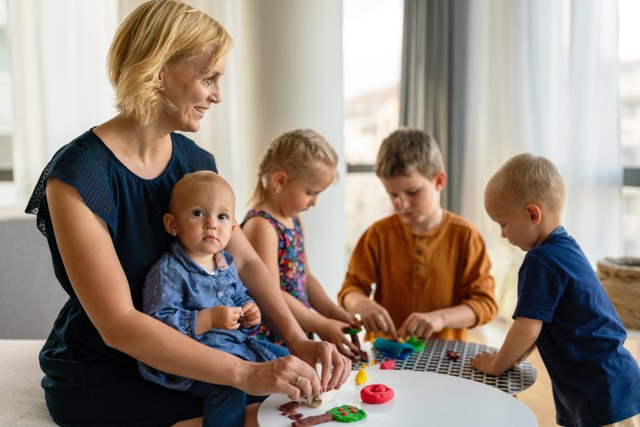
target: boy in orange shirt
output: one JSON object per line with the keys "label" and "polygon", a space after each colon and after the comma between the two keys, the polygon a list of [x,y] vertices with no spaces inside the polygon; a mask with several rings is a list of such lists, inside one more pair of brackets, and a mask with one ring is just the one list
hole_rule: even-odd
{"label": "boy in orange shirt", "polygon": [[[432,337],[462,340],[466,339],[467,329],[493,320],[497,314],[497,305],[494,298],[494,280],[490,273],[491,265],[481,235],[470,222],[441,207],[440,194],[446,183],[447,178],[439,148],[434,138],[424,131],[413,129],[399,129],[387,137],[381,144],[376,163],[376,171],[390,198],[396,213],[373,224],[361,237],[352,255],[344,283],[338,297],[339,303],[350,311],[360,314],[362,322],[369,333],[381,333],[394,339],[415,336],[422,338]],[[376,286],[373,299],[369,298],[374,282]]]}

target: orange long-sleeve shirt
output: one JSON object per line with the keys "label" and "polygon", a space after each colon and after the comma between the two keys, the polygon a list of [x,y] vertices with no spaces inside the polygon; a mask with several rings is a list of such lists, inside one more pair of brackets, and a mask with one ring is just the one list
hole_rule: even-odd
{"label": "orange long-sleeve shirt", "polygon": [[[358,292],[367,296],[371,293],[371,284],[376,283],[374,299],[386,309],[398,329],[412,312],[426,312],[466,304],[476,313],[478,326],[493,320],[497,314],[497,305],[494,298],[494,280],[490,273],[491,265],[482,237],[472,224],[458,215],[445,211],[441,224],[431,230],[419,235],[414,234],[396,214],[375,223],[362,235],[352,255],[344,282],[338,296],[338,301],[342,306],[345,295],[351,292]],[[448,339],[466,340],[467,329],[445,329],[432,337]]]}

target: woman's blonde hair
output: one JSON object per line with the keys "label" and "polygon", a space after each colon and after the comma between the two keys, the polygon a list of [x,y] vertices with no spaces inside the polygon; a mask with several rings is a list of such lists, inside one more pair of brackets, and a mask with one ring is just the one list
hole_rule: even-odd
{"label": "woman's blonde hair", "polygon": [[305,175],[320,173],[331,173],[337,179],[337,171],[338,157],[335,151],[327,141],[318,133],[310,129],[299,129],[283,133],[271,143],[259,166],[257,184],[253,194],[250,199],[250,204],[254,206],[261,204],[267,199],[267,188],[269,179],[275,172],[284,171],[290,179],[295,179]]}
{"label": "woman's blonde hair", "polygon": [[490,179],[485,190],[485,195],[508,195],[514,202],[523,204],[533,201],[541,201],[554,210],[562,210],[565,198],[565,186],[564,181],[559,171],[551,161],[544,157],[534,155],[530,153],[524,153],[515,156],[508,160]]}
{"label": "woman's blonde hair", "polygon": [[232,38],[219,23],[206,14],[178,0],[151,0],[139,6],[121,24],[115,36],[109,51],[107,62],[110,81],[115,90],[115,106],[121,114],[135,119],[142,124],[147,124],[156,118],[161,109],[171,106],[160,93],[158,78],[161,68],[167,64],[201,55],[209,55],[211,64],[209,72],[228,53],[232,45]]}

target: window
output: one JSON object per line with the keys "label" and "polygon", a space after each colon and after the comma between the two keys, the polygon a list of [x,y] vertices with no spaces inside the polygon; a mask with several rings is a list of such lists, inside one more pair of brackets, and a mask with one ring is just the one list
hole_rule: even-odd
{"label": "window", "polygon": [[344,5],[344,77],[345,109],[344,130],[344,153],[347,164],[347,174],[345,182],[346,252],[350,255],[361,234],[368,226],[392,212],[391,205],[382,185],[373,171],[376,156],[381,140],[398,127],[399,119],[399,91],[401,64],[403,0],[345,0]]}
{"label": "window", "polygon": [[632,257],[640,257],[640,190],[640,46],[638,42],[640,31],[637,24],[637,18],[640,14],[640,4],[635,0],[619,0],[619,54],[620,122],[620,138],[622,146],[622,159],[625,175],[623,191],[623,214],[622,222],[624,243],[624,255]]}

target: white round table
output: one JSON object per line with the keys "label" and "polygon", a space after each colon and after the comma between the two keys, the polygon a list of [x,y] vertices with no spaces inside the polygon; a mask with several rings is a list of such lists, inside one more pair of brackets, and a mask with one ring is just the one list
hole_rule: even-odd
{"label": "white round table", "polygon": [[[352,372],[348,381],[343,385],[334,401],[317,408],[301,405],[298,411],[306,416],[319,415],[336,406],[351,405],[364,409],[368,415],[367,419],[349,424],[349,426],[386,427],[393,426],[484,427],[536,427],[538,424],[535,416],[527,406],[516,398],[493,387],[470,380],[437,373],[395,370],[382,370],[367,368],[368,380],[363,385],[357,386],[354,380],[356,372]],[[282,414],[278,407],[291,400],[285,395],[275,394],[268,397],[261,406],[258,413],[258,420],[260,427],[291,427],[292,420]],[[394,389],[395,398],[385,404],[377,405],[363,403],[360,398],[360,390],[365,386],[378,382]],[[323,427],[347,425],[333,421],[319,425]]]}

